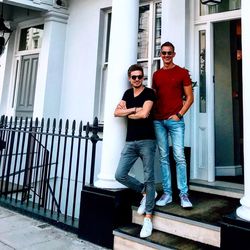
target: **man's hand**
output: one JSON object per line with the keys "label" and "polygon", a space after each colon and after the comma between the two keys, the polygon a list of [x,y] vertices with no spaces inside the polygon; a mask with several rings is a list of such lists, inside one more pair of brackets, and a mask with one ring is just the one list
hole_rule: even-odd
{"label": "man's hand", "polygon": [[122,100],[121,100],[116,107],[115,111],[114,112],[114,116],[117,117],[124,117],[135,113],[136,109],[135,107],[133,108],[131,108],[127,109],[126,104],[126,102]]}

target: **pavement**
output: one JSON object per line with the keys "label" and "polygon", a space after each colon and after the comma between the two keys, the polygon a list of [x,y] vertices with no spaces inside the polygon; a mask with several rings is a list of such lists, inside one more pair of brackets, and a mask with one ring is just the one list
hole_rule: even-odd
{"label": "pavement", "polygon": [[104,248],[78,238],[76,234],[64,231],[56,227],[44,222],[37,220],[7,209],[0,206],[0,250],[79,250],[83,249],[92,250],[104,250],[107,248]]}

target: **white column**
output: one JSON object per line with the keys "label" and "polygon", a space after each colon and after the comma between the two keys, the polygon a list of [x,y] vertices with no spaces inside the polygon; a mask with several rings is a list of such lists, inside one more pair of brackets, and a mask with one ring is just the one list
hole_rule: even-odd
{"label": "white column", "polygon": [[59,113],[60,104],[61,98],[61,88],[62,84],[64,60],[65,44],[66,31],[67,25],[68,15],[52,11],[50,11],[45,14],[44,29],[43,37],[42,46],[39,58],[39,64],[38,68],[36,89],[34,109],[34,117],[58,117]]}
{"label": "white column", "polygon": [[123,186],[117,182],[114,177],[119,160],[121,151],[124,145],[126,132],[126,128],[125,119],[121,118],[115,118],[113,114],[116,106],[121,99],[124,92],[129,86],[127,75],[127,70],[130,65],[136,63],[137,59],[137,45],[138,23],[139,0],[112,0],[112,17],[109,52],[108,72],[105,101],[104,124],[101,170],[98,176],[98,180],[95,182],[95,186],[103,188],[118,188]]}
{"label": "white column", "polygon": [[249,74],[250,57],[248,56],[250,53],[250,47],[249,43],[250,37],[250,32],[249,19],[250,7],[249,0],[241,0],[242,12],[242,52],[243,58],[242,62],[243,76],[243,118],[243,123],[244,145],[243,143],[244,151],[244,196],[240,201],[241,205],[236,212],[239,217],[246,220],[250,221],[250,153],[249,155],[250,149],[250,134],[249,130],[250,118],[250,113],[249,109],[250,105],[250,73]]}
{"label": "white column", "polygon": [[185,54],[187,44],[186,43],[186,1],[180,0],[168,1],[170,0],[162,0],[162,31],[161,42],[163,43],[169,41],[173,43],[175,47],[176,51],[175,63],[181,66],[185,66]]}

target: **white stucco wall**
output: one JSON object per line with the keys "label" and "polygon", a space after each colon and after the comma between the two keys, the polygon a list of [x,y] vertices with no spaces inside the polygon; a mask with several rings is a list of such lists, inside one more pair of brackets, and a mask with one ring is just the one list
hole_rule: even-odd
{"label": "white stucco wall", "polygon": [[61,103],[60,110],[60,117],[86,121],[92,122],[93,118],[94,106],[96,70],[97,66],[97,56],[100,14],[100,9],[110,7],[111,7],[112,0],[98,0],[94,1],[90,0],[87,1],[77,0],[70,1],[68,25],[66,37],[64,72],[62,87]]}
{"label": "white stucco wall", "polygon": [[10,82],[11,82],[12,61],[13,57],[13,50],[15,39],[15,31],[14,31],[11,36],[7,46],[4,53],[5,53],[3,60],[5,60],[5,65],[1,65],[2,70],[4,70],[4,74],[2,76],[1,74],[2,80],[2,85],[0,91],[0,112],[1,114],[10,115],[8,116],[13,115],[10,108],[10,94],[9,94],[12,87]]}

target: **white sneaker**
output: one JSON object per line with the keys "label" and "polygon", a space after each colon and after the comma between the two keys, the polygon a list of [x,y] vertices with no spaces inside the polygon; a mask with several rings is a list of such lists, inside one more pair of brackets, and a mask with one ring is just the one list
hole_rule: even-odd
{"label": "white sneaker", "polygon": [[184,208],[192,208],[192,204],[189,199],[187,194],[182,194],[181,196],[180,194],[181,206]]}
{"label": "white sneaker", "polygon": [[145,217],[144,220],[143,226],[140,233],[140,237],[143,238],[150,236],[152,234],[152,230],[153,228],[152,223],[150,218]]}
{"label": "white sneaker", "polygon": [[[140,207],[139,205],[137,212],[139,215],[143,215],[146,211],[146,194],[143,194],[143,197],[140,203]],[[155,192],[155,199],[157,196],[157,192]]]}
{"label": "white sneaker", "polygon": [[161,197],[156,203],[157,206],[165,206],[167,204],[172,202],[172,196],[167,193],[163,193],[163,195]]}

